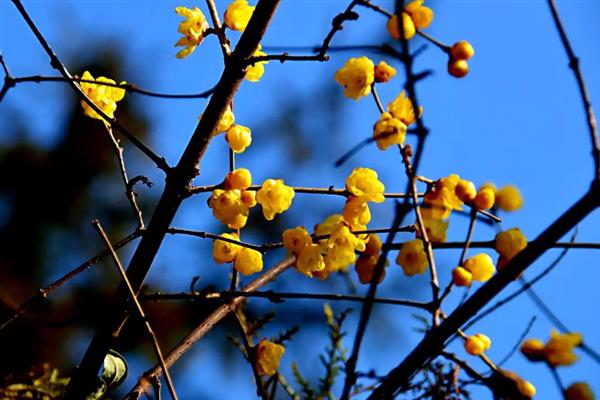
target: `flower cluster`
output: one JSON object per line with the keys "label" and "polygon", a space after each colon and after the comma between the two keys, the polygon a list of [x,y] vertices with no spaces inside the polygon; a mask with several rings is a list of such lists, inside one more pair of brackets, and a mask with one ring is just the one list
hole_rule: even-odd
{"label": "flower cluster", "polygon": [[256,367],[260,376],[270,376],[274,375],[279,367],[280,361],[285,351],[284,346],[273,342],[267,339],[262,339],[255,348],[256,360]]}
{"label": "flower cluster", "polygon": [[[88,82],[81,82],[80,86],[82,90],[94,103],[103,113],[112,118],[114,118],[114,113],[117,107],[116,103],[124,98],[125,93],[125,89],[112,86],[95,84]],[[110,123],[107,121],[100,115],[88,104],[82,100],[81,105],[85,114],[89,117],[103,121],[106,126],[110,126]],[[83,80],[89,81],[93,81],[115,85],[116,81],[102,76],[95,79],[88,71],[85,71],[82,77]],[[120,83],[122,85],[126,83],[124,81]]]}
{"label": "flower cluster", "polygon": [[448,70],[449,74],[457,78],[461,78],[467,75],[469,71],[468,65],[467,61],[474,56],[474,50],[471,44],[467,41],[459,41],[453,45],[450,49],[449,53]]}
{"label": "flower cluster", "polygon": [[192,53],[198,45],[202,42],[209,27],[205,17],[199,8],[195,7],[191,9],[182,6],[175,8],[175,12],[186,19],[179,24],[178,32],[183,35],[176,43],[175,46],[184,46],[184,48],[177,53],[176,57],[181,59],[186,57]]}
{"label": "flower cluster", "polygon": [[[426,28],[431,24],[434,14],[430,8],[423,6],[424,0],[416,0],[407,4],[401,14],[402,16],[403,39],[407,40],[413,37],[418,30]],[[394,39],[399,40],[400,38],[400,22],[397,15],[393,15],[387,22],[387,30]]]}
{"label": "flower cluster", "polygon": [[414,123],[421,114],[423,108],[419,108],[418,117],[416,114],[411,100],[405,96],[405,92],[403,90],[398,97],[388,104],[388,110],[380,115],[379,119],[374,126],[373,131],[373,136],[379,149],[384,150],[395,144],[400,145],[404,143],[406,132],[409,126]]}
{"label": "flower cluster", "polygon": [[550,338],[545,345],[540,339],[529,339],[524,341],[521,346],[521,351],[530,361],[537,362],[542,361],[553,367],[571,365],[575,363],[578,359],[577,355],[572,351],[578,346],[582,344],[582,336],[578,333],[571,333],[561,334],[553,330]]}
{"label": "flower cluster", "polygon": [[[229,241],[219,240],[215,240],[213,243],[213,259],[219,264],[228,263],[233,262],[236,270],[243,275],[248,275],[259,272],[263,269],[263,262],[262,255],[259,251],[233,243]],[[237,233],[225,233],[221,235],[221,237],[235,241],[239,241],[239,237]]]}
{"label": "flower cluster", "polygon": [[283,234],[283,240],[284,246],[288,251],[296,256],[296,261],[295,265],[298,270],[307,276],[312,277],[314,272],[322,271],[325,267],[325,263],[321,251],[321,247],[318,245],[313,243],[312,238],[308,232],[304,227],[296,227],[296,228],[285,230]]}
{"label": "flower cluster", "polygon": [[469,286],[473,280],[476,281],[484,282],[490,279],[494,274],[496,269],[490,256],[484,253],[480,253],[464,261],[462,266],[457,266],[452,273],[453,283],[458,286]]}
{"label": "flower cluster", "polygon": [[293,188],[285,185],[283,179],[268,179],[263,182],[261,187],[256,194],[256,199],[260,205],[261,204],[264,217],[268,220],[273,220],[276,214],[282,213],[290,208],[293,199],[295,195]]}
{"label": "flower cluster", "polygon": [[478,356],[483,354],[487,350],[491,347],[491,341],[489,337],[481,333],[477,333],[477,334],[467,337],[464,342],[464,347],[467,353],[471,355]]}
{"label": "flower cluster", "polygon": [[344,95],[357,101],[360,97],[367,96],[371,93],[372,86],[374,82],[383,83],[387,82],[396,75],[396,70],[384,61],[381,61],[376,67],[373,62],[368,57],[363,56],[358,58],[352,58],[348,59],[343,67],[336,71],[334,77],[337,83],[344,87]]}

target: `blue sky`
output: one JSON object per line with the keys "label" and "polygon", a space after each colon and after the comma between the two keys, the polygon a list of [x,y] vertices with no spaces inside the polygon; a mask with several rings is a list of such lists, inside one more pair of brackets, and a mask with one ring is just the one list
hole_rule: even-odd
{"label": "blue sky", "polygon": [[[520,188],[526,201],[522,211],[504,216],[504,228],[518,226],[532,239],[585,192],[591,179],[590,142],[578,91],[545,0],[514,1],[486,0],[431,1],[436,17],[427,32],[446,43],[468,38],[476,50],[468,77],[458,81],[445,73],[446,56],[431,45],[416,63],[417,69],[433,69],[434,75],[417,86],[425,123],[431,130],[420,174],[434,179],[454,172],[479,184],[489,180],[501,185],[512,183]],[[339,169],[333,169],[333,161],[359,140],[369,135],[378,114],[370,98],[356,102],[343,97],[342,88],[337,88],[343,112],[331,130],[326,106],[303,122],[315,133],[310,140],[326,161],[297,168],[281,149],[288,143],[269,122],[292,100],[314,101],[326,85],[332,85],[334,72],[349,58],[363,53],[333,53],[328,63],[270,63],[260,84],[243,83],[235,103],[237,121],[254,128],[254,144],[262,153],[249,150],[238,158],[239,165],[251,169],[257,183],[269,177],[281,177],[295,185],[340,186],[354,166],[374,167],[390,191],[403,191],[406,182],[396,152],[367,148]],[[59,56],[69,65],[92,55],[97,47],[114,45],[121,52],[128,76],[115,77],[156,91],[180,93],[198,92],[213,86],[223,66],[215,39],[210,37],[188,59],[175,59],[178,17],[173,10],[179,5],[204,7],[204,2],[132,1],[25,1],[25,6]],[[572,250],[557,269],[535,289],[570,328],[583,333],[589,346],[600,350],[600,331],[595,313],[598,300],[599,256],[591,250]],[[0,108],[0,129],[5,129],[13,114],[25,115],[39,145],[51,147],[68,109],[64,97],[73,95],[59,84],[23,84],[11,90]],[[329,29],[331,19],[346,6],[346,1],[284,0],[263,42],[263,46],[297,46],[318,44]],[[136,98],[151,122],[150,145],[174,165],[207,101]],[[415,324],[408,311],[384,306],[373,318],[358,367],[375,367],[384,374],[420,339],[411,329]],[[594,101],[600,94],[600,63],[599,32],[600,2],[592,0],[558,1],[559,8]],[[0,48],[14,75],[54,75],[47,58],[9,1],[0,3]],[[538,316],[530,335],[546,339],[552,326],[525,296],[472,329],[492,336],[491,359],[499,359],[508,353],[532,316]],[[174,274],[168,264],[192,262],[187,250],[199,242],[169,239],[149,279],[158,283],[169,277],[168,289],[181,290],[194,273],[185,268]],[[359,21],[349,23],[335,38],[334,45],[383,43],[386,39],[384,18],[361,8]],[[541,399],[559,398],[547,369],[526,363],[518,353],[505,365],[535,383]],[[207,151],[199,184],[218,182],[226,172],[226,144],[219,136]],[[427,278],[407,278],[392,264],[381,293],[405,298],[398,288],[414,287],[414,296],[426,296]],[[586,379],[599,395],[598,367],[582,354],[580,363],[560,371],[565,383]],[[204,198],[182,208],[175,224],[203,230],[215,227],[202,222]],[[596,211],[579,226],[578,241],[600,241],[600,213]],[[310,227],[324,216],[307,212],[319,198],[299,200],[294,220]],[[393,203],[373,206],[373,228],[389,225],[393,212]],[[447,280],[459,254],[449,250],[437,252],[442,279]],[[399,69],[399,75],[379,92],[386,104],[401,91],[403,71],[395,61],[389,61]],[[198,384],[223,379],[229,366],[221,365],[200,379],[189,368],[185,374]],[[455,216],[448,235],[453,240],[463,240],[467,221]],[[300,337],[283,359],[286,371],[298,350],[315,338]],[[543,256],[525,275],[530,278],[543,269],[557,254],[556,249]],[[239,395],[253,393],[249,374],[247,381],[226,382]],[[187,358],[206,364],[219,354],[209,348]],[[485,225],[477,225],[474,239],[489,240],[496,233]],[[322,347],[315,345],[315,357],[306,357],[300,367],[308,370]],[[395,333],[383,346],[372,338],[385,336],[385,328]],[[342,204],[329,202],[318,211],[332,212]],[[340,290],[341,286],[316,284],[322,291]],[[357,321],[350,318],[347,328],[352,338]],[[88,337],[83,337],[73,356],[87,344]],[[244,366],[237,366],[236,376],[244,376]],[[392,1],[376,2],[391,10]],[[292,271],[281,279],[298,279]],[[222,11],[228,2],[216,1]],[[12,140],[0,134],[1,142]],[[160,174],[150,175],[160,182]],[[182,376],[176,382],[190,381]]]}

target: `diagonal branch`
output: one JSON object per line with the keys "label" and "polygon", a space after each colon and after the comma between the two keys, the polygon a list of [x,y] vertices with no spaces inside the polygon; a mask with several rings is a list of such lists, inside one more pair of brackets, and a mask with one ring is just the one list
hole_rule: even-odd
{"label": "diagonal branch", "polygon": [[105,244],[123,280],[125,281],[128,288],[131,299],[135,305],[138,313],[141,318],[152,341],[154,350],[165,373],[165,377],[169,391],[173,400],[177,400],[178,398],[169,372],[166,366],[160,346],[152,327],[148,320],[142,307],[128,279],[124,268],[109,239],[101,225],[99,220],[95,220],[91,223],[98,232]]}
{"label": "diagonal branch", "polygon": [[587,193],[564,213],[542,233],[525,249],[508,262],[506,266],[445,319],[443,323],[430,331],[423,339],[400,364],[388,373],[380,385],[372,393],[368,399],[391,398],[396,391],[407,384],[411,379],[427,361],[439,354],[447,340],[463,325],[515,279],[529,266],[539,258],[545,251],[595,209],[600,205],[600,181],[595,181]]}

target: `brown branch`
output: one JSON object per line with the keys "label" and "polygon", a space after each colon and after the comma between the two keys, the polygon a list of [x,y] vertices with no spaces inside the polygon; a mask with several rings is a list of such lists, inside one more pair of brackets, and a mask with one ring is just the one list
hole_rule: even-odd
{"label": "brown branch", "polygon": [[29,76],[12,78],[13,84],[26,83],[58,82],[67,83],[71,82],[84,83],[92,83],[101,86],[117,87],[125,90],[131,93],[136,93],[147,96],[152,97],[168,99],[188,99],[207,98],[214,92],[214,88],[205,91],[200,93],[190,94],[175,94],[154,92],[139,87],[132,83],[126,83],[124,84],[98,81],[79,78],[76,74],[72,77],[53,77],[47,76],[35,75],[33,76]]}
{"label": "brown branch", "polygon": [[219,16],[214,0],[206,0],[210,15],[212,20],[215,33],[217,35],[222,52],[225,59],[228,58],[231,53],[230,44],[220,20]]}
{"label": "brown branch", "polygon": [[[236,309],[246,297],[244,296],[234,297],[229,303],[221,305],[211,314],[205,319],[173,348],[167,356],[165,360],[167,367],[171,367],[176,362],[190,349],[192,345],[201,339],[205,334],[230,313]],[[295,257],[290,256],[264,273],[242,289],[245,292],[253,292],[275,279],[280,274],[290,267],[295,261]],[[162,374],[162,368],[156,364],[153,368],[145,372],[136,385],[129,393],[127,399],[139,399],[143,394],[149,390],[151,381]]]}
{"label": "brown branch", "polygon": [[[203,293],[205,292],[179,293],[164,293],[158,292],[154,293],[142,294],[141,299],[145,301],[155,301],[178,300],[186,301],[203,300],[216,300],[227,301],[237,297],[264,298],[274,303],[280,303],[287,299],[316,300],[363,302],[367,300],[365,297],[356,295],[348,295],[333,293],[312,293],[290,292],[262,291],[247,292],[243,291],[231,291],[227,291]],[[408,300],[385,298],[374,298],[372,301],[379,304],[385,304],[412,307],[427,310],[431,310],[433,304]]]}
{"label": "brown branch", "polygon": [[[170,225],[184,199],[188,197],[192,179],[199,174],[200,162],[212,137],[217,124],[245,76],[244,61],[254,53],[279,3],[279,0],[260,0],[257,5],[246,29],[229,59],[206,109],[177,164],[167,176],[165,187],[147,227],[143,238],[132,256],[127,273],[135,292],[139,291],[150,269]],[[126,316],[128,292],[122,281],[110,305],[106,307],[107,312],[100,317],[99,327],[71,380],[63,400],[75,400],[84,397],[93,386],[99,369],[106,353],[115,339]]]}
{"label": "brown branch", "polygon": [[[48,297],[51,293],[78,275],[99,262],[99,261],[110,253],[106,250],[87,260],[52,283],[38,290],[36,294],[25,301],[14,312],[14,314],[0,325],[0,331],[5,328],[17,319],[31,307],[39,301]],[[140,236],[144,232],[140,231],[136,231],[112,245],[115,250],[123,247]]]}
{"label": "brown branch", "polygon": [[559,15],[555,0],[548,0],[548,1],[556,27],[558,31],[563,45],[567,53],[569,61],[569,66],[575,75],[581,96],[586,115],[586,119],[589,131],[592,147],[592,154],[594,162],[594,174],[596,180],[600,180],[600,142],[597,124],[594,112],[591,103],[589,92],[579,65],[579,59],[575,54],[567,35],[564,27]]}
{"label": "brown branch", "polygon": [[123,280],[126,284],[129,291],[130,297],[136,307],[138,313],[144,324],[153,344],[154,350],[165,373],[165,379],[170,393],[173,400],[177,400],[178,398],[169,372],[166,366],[159,343],[151,325],[148,320],[143,309],[129,280],[123,266],[108,237],[101,225],[99,220],[93,220],[92,224],[101,237],[115,264]]}
{"label": "brown branch", "polygon": [[508,262],[506,266],[445,319],[441,325],[431,330],[401,363],[390,372],[369,398],[374,399],[389,398],[400,388],[406,385],[418,370],[430,359],[443,348],[445,342],[463,325],[524,271],[529,266],[535,261],[554,243],[600,205],[600,180],[593,183],[589,191],[564,213],[521,252]]}
{"label": "brown branch", "polygon": [[[296,193],[309,194],[316,194],[337,195],[345,197],[349,197],[351,194],[347,189],[335,188],[333,185],[327,188],[299,187],[292,186],[292,187]],[[190,194],[196,194],[210,192],[222,188],[222,184],[215,185],[197,186],[190,188]],[[383,193],[383,196],[387,198],[406,198],[410,196],[410,194],[404,193]],[[255,192],[260,189],[261,185],[252,185],[246,189]],[[418,193],[418,197],[423,197],[425,193]]]}

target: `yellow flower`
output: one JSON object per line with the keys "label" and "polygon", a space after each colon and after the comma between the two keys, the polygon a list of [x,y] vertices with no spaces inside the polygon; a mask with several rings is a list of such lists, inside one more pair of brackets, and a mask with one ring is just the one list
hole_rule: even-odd
{"label": "yellow flower", "polygon": [[527,247],[527,240],[519,228],[512,228],[508,230],[498,233],[495,238],[495,245],[496,251],[508,261],[518,254],[521,251]]}
{"label": "yellow flower", "polygon": [[284,231],[282,237],[284,246],[290,253],[297,254],[302,250],[308,247],[313,243],[312,238],[306,229],[302,225],[292,229],[288,229]]}
{"label": "yellow flower", "polygon": [[491,340],[484,334],[479,333],[468,337],[467,338],[464,343],[464,347],[467,352],[468,353],[475,356],[478,356],[484,353],[487,349],[489,349],[491,345]]}
{"label": "yellow flower", "polygon": [[343,214],[344,220],[352,226],[365,225],[369,223],[371,219],[370,209],[369,211],[368,203],[361,199],[357,197],[353,196],[349,196],[346,202],[343,210]]}
{"label": "yellow flower", "polygon": [[565,400],[594,400],[595,398],[594,394],[588,384],[584,382],[575,382],[566,389],[565,396]]}
{"label": "yellow flower", "polygon": [[534,397],[536,393],[536,389],[534,385],[530,382],[521,378],[516,381],[517,385],[517,388],[521,394],[529,398],[533,398]]}
{"label": "yellow flower", "polygon": [[379,149],[383,150],[387,149],[391,145],[404,143],[407,127],[400,119],[393,117],[390,113],[386,112],[381,114],[380,118],[374,126],[373,132],[373,136]]}
{"label": "yellow flower", "polygon": [[212,210],[214,216],[222,223],[228,225],[229,228],[234,229],[242,228],[246,223],[248,217],[249,211],[248,205],[243,202],[241,196],[241,192],[238,190],[229,190],[215,189],[208,201],[208,205]]}
{"label": "yellow flower", "polygon": [[[369,234],[365,250],[360,255],[356,263],[355,269],[361,283],[366,284],[370,283],[377,263],[379,259],[379,255],[382,245],[381,239],[375,234]],[[384,278],[386,274],[385,267],[382,271],[377,283],[380,283]]]}
{"label": "yellow flower", "polygon": [[233,124],[227,131],[226,135],[226,139],[232,151],[236,153],[240,153],[244,152],[247,147],[251,144],[252,140],[251,132],[249,128],[244,126]]}
{"label": "yellow flower", "polygon": [[218,122],[216,128],[216,132],[219,133],[226,132],[233,124],[235,120],[235,118],[230,105],[229,104],[221,117]]}
{"label": "yellow flower", "polygon": [[[422,0],[417,0],[411,2],[405,6],[402,13],[403,21],[404,39],[407,40],[413,37],[417,30],[427,28],[430,24],[434,15],[431,9],[422,5],[424,1]],[[394,39],[399,40],[400,36],[397,16],[395,15],[388,20],[387,27],[388,31]]]}
{"label": "yellow flower", "polygon": [[205,32],[209,27],[205,17],[199,8],[190,9],[185,7],[176,7],[175,12],[186,19],[179,24],[178,31],[183,35],[174,46],[184,46],[184,49],[180,50],[176,55],[176,57],[181,59],[191,54],[204,38]]}
{"label": "yellow flower", "polygon": [[254,273],[259,272],[263,269],[263,263],[262,254],[256,250],[245,247],[243,247],[238,253],[235,258],[234,266],[237,271],[243,275],[247,276]]}
{"label": "yellow flower", "polygon": [[[82,90],[94,103],[103,113],[112,118],[114,118],[114,112],[117,106],[116,102],[122,100],[125,94],[125,89],[116,87],[85,82],[81,82],[80,86]],[[110,126],[110,123],[106,121],[82,99],[81,104],[84,111],[84,114],[92,118],[101,120],[106,126]],[[112,84],[117,84],[114,80],[104,77],[99,77],[96,79],[87,71],[85,71],[82,77],[83,80],[87,80]],[[122,85],[126,84],[125,80],[119,84]]]}
{"label": "yellow flower", "polygon": [[[263,65],[267,64],[267,61],[258,61],[251,65],[247,66],[246,71],[245,79],[251,82],[258,82],[263,75],[265,70]],[[266,56],[267,54],[261,51],[262,47],[259,43],[257,50],[254,52],[253,57]]]}
{"label": "yellow flower", "polygon": [[450,50],[450,56],[452,60],[468,60],[474,56],[474,50],[471,44],[467,41],[463,40],[455,43]]}
{"label": "yellow flower", "polygon": [[[220,264],[232,262],[241,249],[242,247],[238,245],[233,243],[220,240],[215,240],[213,243],[213,257],[216,263]],[[220,235],[226,238],[235,240],[239,240],[237,233],[224,233]]]}
{"label": "yellow flower", "polygon": [[252,178],[251,174],[249,170],[245,168],[238,168],[228,173],[224,181],[224,189],[228,190],[235,189],[243,191],[250,187],[252,183]]}
{"label": "yellow flower", "polygon": [[[338,214],[332,214],[325,219],[321,224],[316,224],[314,228],[314,232],[316,236],[320,236],[327,235],[331,234],[336,227],[344,220],[342,215]],[[318,241],[321,243],[326,243],[329,239],[322,239]]]}
{"label": "yellow flower", "polygon": [[515,186],[511,185],[507,185],[499,189],[496,193],[496,205],[501,209],[507,211],[515,211],[521,208],[523,204],[523,199],[519,190]]}
{"label": "yellow flower", "polygon": [[311,242],[308,246],[301,248],[298,253],[296,263],[296,268],[301,272],[307,276],[312,277],[314,272],[321,271],[325,269],[325,263],[323,255],[321,253],[321,246],[314,244]]}
{"label": "yellow flower", "polygon": [[530,361],[534,362],[541,361],[545,360],[545,356],[544,352],[545,346],[541,340],[537,339],[526,339],[521,345],[520,350],[523,355]]}
{"label": "yellow flower", "polygon": [[439,220],[448,218],[452,210],[460,210],[463,203],[457,196],[455,191],[460,179],[458,175],[452,174],[437,181],[430,190],[425,194],[421,210],[421,212],[424,218],[435,219]]}
{"label": "yellow flower", "polygon": [[[447,229],[449,225],[449,221],[445,221],[438,219],[427,218],[423,218],[424,225],[429,241],[433,243],[442,243],[446,241]],[[420,232],[417,232],[420,238]]]}
{"label": "yellow flower", "polygon": [[255,8],[254,6],[250,6],[246,0],[235,0],[226,10],[224,16],[224,25],[230,29],[238,31],[244,31],[252,15]]}
{"label": "yellow flower", "polygon": [[384,201],[384,195],[385,187],[382,182],[379,181],[377,173],[373,170],[368,168],[355,168],[346,180],[346,189],[352,194],[363,201],[370,201],[380,203]]}
{"label": "yellow flower", "polygon": [[493,207],[495,200],[495,192],[492,188],[488,187],[482,187],[478,192],[473,202],[473,203],[478,209],[487,210]]}
{"label": "yellow flower", "polygon": [[374,81],[378,83],[387,83],[390,79],[396,75],[396,69],[387,64],[385,61],[381,61],[378,65],[374,67]]}
{"label": "yellow flower", "polygon": [[468,259],[464,262],[463,267],[467,270],[472,274],[472,280],[484,282],[490,279],[493,275],[495,271],[495,267],[492,260],[490,256],[484,253],[480,253]]}
{"label": "yellow flower", "polygon": [[422,107],[419,107],[418,116],[415,115],[415,111],[412,103],[410,99],[406,95],[404,90],[393,101],[388,104],[388,111],[393,117],[398,119],[404,123],[407,127],[414,123],[416,119],[421,117],[422,112]]}
{"label": "yellow flower", "polygon": [[273,376],[279,367],[280,360],[286,349],[281,345],[270,341],[266,339],[262,339],[256,347],[256,365],[259,375],[265,376]]}
{"label": "yellow flower", "polygon": [[323,225],[315,227],[318,235],[322,234],[321,232],[329,231],[330,237],[325,241],[320,241],[320,245],[321,251],[325,253],[324,257],[325,269],[318,274],[314,274],[321,278],[327,277],[332,272],[343,270],[356,261],[356,251],[361,252],[365,250],[366,246],[365,242],[352,233],[350,229],[343,220],[332,226],[331,223],[336,219],[336,215],[328,218]]}
{"label": "yellow flower", "polygon": [[292,200],[295,195],[293,188],[285,185],[282,179],[268,179],[263,182],[261,189],[258,190],[257,195],[257,201],[261,204],[264,217],[268,220],[272,220],[276,214],[280,214],[289,209],[292,203]]}
{"label": "yellow flower", "polygon": [[428,267],[428,262],[423,243],[420,239],[416,239],[403,243],[403,244],[395,262],[401,266],[406,276],[410,276],[424,273]]}
{"label": "yellow flower", "polygon": [[582,336],[578,333],[572,333],[560,334],[553,330],[551,333],[551,339],[545,344],[544,352],[547,363],[553,367],[570,365],[576,362],[578,358],[573,352],[574,348],[582,344]]}
{"label": "yellow flower", "polygon": [[241,197],[242,202],[248,206],[249,208],[253,207],[257,204],[256,197],[256,192],[252,191],[248,191],[246,190],[242,192]]}
{"label": "yellow flower", "polygon": [[461,266],[457,266],[452,272],[452,278],[454,285],[462,287],[463,286],[470,286],[472,282],[472,274],[467,270]]}
{"label": "yellow flower", "polygon": [[374,81],[374,65],[372,61],[365,56],[358,58],[351,58],[347,60],[344,66],[335,73],[334,79],[345,88],[344,95],[357,101],[362,96],[368,96],[371,91],[371,85]]}
{"label": "yellow flower", "polygon": [[461,78],[465,77],[468,73],[469,69],[467,61],[463,60],[450,60],[447,65],[447,70],[450,75],[456,78]]}
{"label": "yellow flower", "polygon": [[368,236],[365,249],[363,253],[360,255],[371,256],[378,256],[381,251],[382,247],[382,242],[378,235],[374,233],[372,233],[368,235]]}
{"label": "yellow flower", "polygon": [[477,192],[476,188],[473,182],[464,179],[460,179],[455,188],[455,194],[462,202],[467,203],[472,201],[476,198]]}

